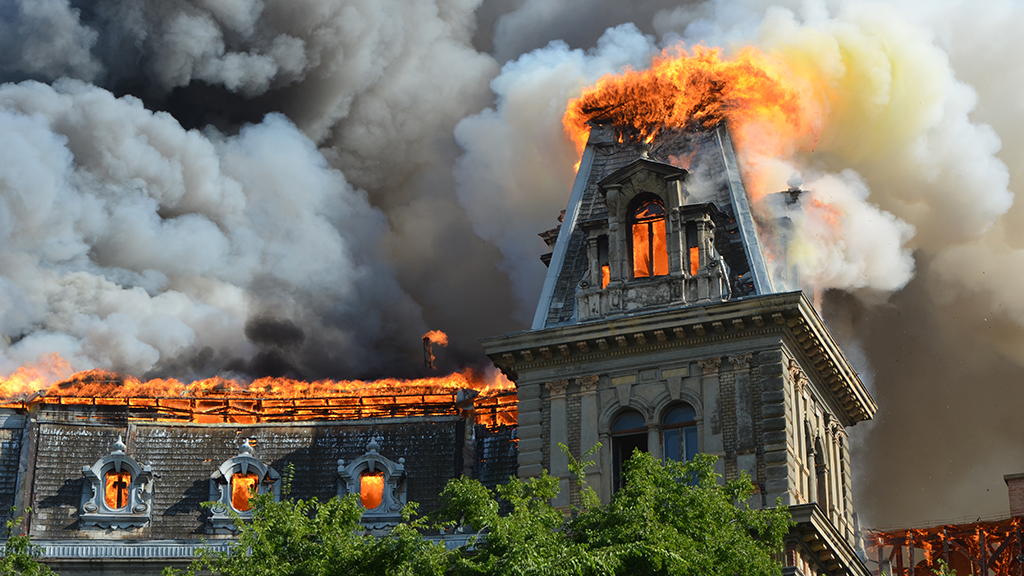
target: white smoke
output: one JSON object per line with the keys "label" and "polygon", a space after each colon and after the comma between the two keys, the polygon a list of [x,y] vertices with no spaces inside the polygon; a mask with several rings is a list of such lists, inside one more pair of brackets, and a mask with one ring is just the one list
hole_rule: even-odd
{"label": "white smoke", "polygon": [[566,101],[603,75],[619,71],[625,66],[644,66],[655,51],[652,39],[643,35],[631,24],[607,30],[592,51],[573,50],[559,41],[506,64],[491,86],[497,96],[497,106],[462,120],[455,129],[456,139],[466,152],[456,164],[459,202],[464,206],[477,234],[499,247],[504,257],[502,268],[509,274],[519,306],[519,317],[524,321],[531,316],[545,271],[538,257],[545,249],[537,234],[558,224],[554,217],[565,207],[566,195],[575,176],[572,168],[579,157],[560,124]]}
{"label": "white smoke", "polygon": [[[905,464],[892,448],[918,428],[914,470],[962,471],[952,484],[992,487],[977,513],[1003,509],[1000,470],[981,475],[979,463],[1016,458],[948,437],[934,447],[941,423],[927,407],[952,405],[982,433],[1008,439],[1024,434],[1010,396],[990,404],[1003,410],[1001,418],[957,397],[964,381],[983,387],[1024,377],[1024,308],[1016,297],[1024,268],[1024,212],[1009,193],[1024,176],[1023,66],[1018,65],[1024,8],[1012,0],[972,3],[961,0],[884,2],[768,0],[626,3],[609,0],[101,0],[12,0],[0,8],[0,318],[0,371],[56,350],[80,366],[185,376],[237,369],[259,374],[287,368],[308,376],[348,377],[407,373],[425,327],[444,329],[453,340],[438,364],[479,360],[477,338],[524,327],[509,317],[529,318],[544,274],[538,233],[553,227],[568,195],[576,155],[559,122],[567,99],[603,74],[646,65],[661,46],[702,42],[731,50],[751,42],[826,80],[831,100],[818,147],[784,159],[765,193],[784,189],[792,170],[804,175],[805,199],[831,203],[838,215],[807,208],[795,254],[810,284],[891,296],[888,308],[841,301],[859,316],[835,323],[859,339],[875,371],[881,413],[857,470],[868,470],[866,516],[886,523],[928,516],[945,491],[912,491],[916,478],[891,472]],[[486,12],[495,29],[476,30],[476,17]],[[948,514],[972,513],[975,502],[958,498],[961,508]],[[910,326],[922,326],[919,340],[906,337]]]}
{"label": "white smoke", "polygon": [[[388,323],[400,322],[422,331],[417,309],[396,285],[377,247],[387,227],[382,214],[368,205],[365,195],[349,187],[342,174],[328,167],[311,141],[278,114],[231,137],[185,130],[167,114],[149,112],[135,98],[114,98],[108,91],[75,81],[61,81],[52,86],[31,82],[0,87],[0,138],[7,153],[0,157],[0,221],[4,222],[0,254],[3,270],[3,332],[16,341],[3,349],[5,370],[32,360],[41,352],[58,351],[78,368],[107,367],[142,375],[159,367],[159,361],[197,355],[204,347],[227,359],[250,359],[257,351],[244,332],[249,317],[264,313],[317,333],[347,355],[339,364],[356,373],[389,361],[387,352],[373,352],[389,334]],[[307,348],[295,354],[307,367],[338,351]]]}
{"label": "white smoke", "polygon": [[[1012,184],[1023,175],[1024,137],[1011,130],[1024,119],[1017,96],[1024,87],[1024,68],[1014,64],[1022,44],[1012,25],[1024,15],[1019,4],[1003,1],[984,6],[962,2],[798,2],[749,0],[744,2],[710,1],[670,7],[638,25],[659,35],[658,46],[707,44],[731,51],[750,43],[785,60],[797,73],[820,80],[826,114],[817,145],[777,162],[762,194],[784,190],[793,170],[804,176],[803,216],[796,223],[800,233],[790,250],[799,264],[805,288],[852,290],[874,302],[896,293],[892,306],[861,308],[863,317],[835,323],[850,330],[843,339],[861,338],[865,352],[861,367],[866,375],[877,371],[880,421],[867,439],[857,477],[872,496],[863,510],[868,521],[888,523],[1005,510],[998,475],[1016,470],[990,470],[983,479],[975,463],[965,463],[956,483],[994,487],[960,503],[956,511],[934,509],[929,493],[905,488],[922,481],[911,472],[892,478],[901,430],[892,418],[920,428],[919,438],[936,437],[937,422],[926,413],[909,414],[915,396],[952,393],[961,382],[952,371],[933,368],[932,354],[956,358],[965,333],[1010,356],[1023,364],[1020,293],[1022,273],[1020,230],[1024,212],[1013,204]],[[498,24],[494,48],[511,53],[509,45],[533,48],[506,67],[492,85],[498,98],[496,108],[462,121],[457,135],[467,150],[460,164],[460,196],[479,233],[502,247],[506,268],[519,276],[522,307],[530,307],[544,271],[528,259],[542,247],[513,238],[517,229],[543,230],[553,226],[551,216],[564,207],[568,184],[552,197],[536,189],[546,181],[571,180],[546,151],[569,149],[555,125],[557,113],[529,115],[527,122],[515,110],[560,110],[568,97],[561,84],[537,85],[530,100],[531,83],[518,81],[559,70],[574,81],[589,85],[597,79],[578,70],[609,71],[625,62],[641,67],[654,48],[637,29],[619,29],[616,34],[633,34],[635,42],[616,40],[619,45],[636,47],[629,57],[606,58],[599,50],[575,50],[558,43],[547,46],[533,39],[537,28],[579,39],[595,33],[591,16],[603,2],[525,2]],[[916,442],[915,449],[933,457],[924,466],[950,462],[936,453],[981,461],[978,451],[951,440],[939,448]],[[1007,370],[981,354],[958,360],[973,367],[973,382],[1000,382]],[[904,298],[899,291],[913,278],[915,259],[927,265]],[[943,473],[935,472],[931,494],[941,501]],[[928,330],[921,343],[905,338],[906,330]],[[898,368],[910,361],[917,368],[918,380]],[[763,161],[740,153],[748,169]],[[558,19],[559,14],[587,14],[580,19]],[[612,8],[606,26],[618,24]]]}

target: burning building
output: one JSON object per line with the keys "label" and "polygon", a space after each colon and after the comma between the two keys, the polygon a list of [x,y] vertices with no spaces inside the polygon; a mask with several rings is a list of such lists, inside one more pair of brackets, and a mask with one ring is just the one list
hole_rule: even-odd
{"label": "burning building", "polygon": [[1024,519],[1024,473],[1004,475],[1009,494],[1009,515],[970,521],[952,522],[896,528],[867,530],[864,538],[869,563],[876,567],[875,573],[896,576],[930,575],[939,568],[940,560],[960,575],[999,576],[1019,576],[1024,573],[1024,543],[1021,524]]}
{"label": "burning building", "polygon": [[[702,50],[692,59],[660,59],[653,72],[624,75],[626,83],[604,82],[570,106],[565,123],[582,154],[561,227],[541,235],[549,244],[548,271],[531,329],[483,340],[485,353],[515,385],[514,393],[460,374],[444,379],[366,383],[259,380],[245,386],[218,378],[186,385],[167,381],[139,382],[99,372],[75,375],[61,384],[4,406],[2,495],[17,508],[31,507],[24,528],[68,574],[91,567],[117,572],[129,561],[136,573],[191,556],[204,539],[215,546],[233,537],[232,509],[245,518],[250,490],[280,497],[285,469],[293,469],[292,496],[325,498],[358,491],[369,529],[386,528],[405,499],[419,501],[428,512],[446,480],[465,473],[493,484],[514,473],[527,478],[548,469],[563,485],[555,504],[566,509],[580,499],[560,444],[578,455],[600,442],[603,447],[587,479],[606,502],[621,483],[621,464],[636,449],[680,461],[702,452],[718,456],[718,472],[727,479],[747,474],[756,488],[750,507],[788,504],[796,522],[783,557],[787,574],[865,575],[852,496],[848,429],[874,415],[876,404],[808,299],[794,288],[796,272],[787,260],[787,218],[801,215],[799,182],[783,195],[781,211],[770,208],[755,162],[778,151],[763,143],[813,137],[813,125],[795,92],[777,81],[754,51],[724,63],[714,51]],[[425,363],[431,367],[445,340],[430,332],[423,338]],[[752,126],[776,135],[753,147]],[[750,154],[742,173],[737,148]]]}
{"label": "burning building", "polygon": [[[803,292],[785,292],[785,278],[773,273],[765,252],[774,247],[776,269],[785,252],[764,242],[765,231],[784,229],[784,223],[765,222],[767,212],[751,205],[724,113],[707,103],[720,103],[729,83],[716,71],[717,81],[701,85],[701,73],[690,76],[678,101],[659,110],[645,98],[663,104],[672,100],[652,95],[667,78],[653,73],[649,85],[621,85],[613,80],[598,88],[608,99],[586,97],[566,117],[583,110],[586,137],[575,183],[560,228],[541,235],[552,248],[547,276],[531,329],[482,341],[488,355],[516,384],[518,392],[519,476],[535,476],[545,469],[561,480],[558,506],[578,505],[580,497],[559,444],[567,445],[576,457],[599,442],[602,447],[586,479],[606,502],[621,483],[621,465],[636,448],[666,459],[687,460],[700,451],[718,456],[718,472],[728,479],[747,473],[757,489],[748,504],[756,509],[781,502],[789,506],[796,523],[786,543],[785,574],[866,575],[851,491],[851,465],[847,429],[872,417],[876,404]],[[785,194],[798,203],[798,189]]]}
{"label": "burning building", "polygon": [[[384,529],[396,523],[403,503],[416,500],[426,512],[435,507],[438,495],[449,479],[465,474],[494,485],[516,472],[515,401],[499,377],[492,383],[471,372],[415,381],[329,382],[302,383],[281,379],[260,379],[246,386],[222,378],[185,385],[172,381],[141,382],[101,372],[79,373],[60,384],[0,407],[0,493],[4,510],[31,508],[23,517],[24,530],[43,548],[45,561],[62,573],[158,573],[166,564],[186,564],[200,545],[221,546],[232,539],[235,528],[228,510],[250,515],[248,496],[251,491],[280,497],[285,473],[293,469],[290,497],[325,499],[356,492],[367,511],[362,521],[370,529]],[[206,510],[201,503],[217,503]]]}

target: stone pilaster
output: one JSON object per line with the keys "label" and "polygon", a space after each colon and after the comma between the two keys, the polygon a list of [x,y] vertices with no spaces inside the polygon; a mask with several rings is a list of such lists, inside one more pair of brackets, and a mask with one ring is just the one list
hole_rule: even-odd
{"label": "stone pilaster", "polygon": [[567,420],[566,392],[568,385],[568,380],[563,379],[544,383],[549,395],[550,415],[550,459],[551,463],[549,473],[559,479],[559,494],[553,499],[552,504],[557,507],[567,507],[569,503],[569,479],[568,460],[558,444],[569,445]]}
{"label": "stone pilaster", "polygon": [[765,504],[774,507],[777,498],[782,498],[782,502],[787,505],[795,503],[791,494],[791,489],[795,484],[795,472],[792,468],[789,456],[790,434],[800,432],[791,430],[792,426],[787,427],[786,409],[787,403],[787,390],[782,361],[781,351],[762,352],[758,354],[761,383],[762,413],[764,417],[762,428],[762,442],[765,464]]}
{"label": "stone pilaster", "polygon": [[[599,404],[597,390],[599,379],[599,375],[590,375],[576,378],[580,390],[580,454],[584,453],[601,441],[598,426],[599,414]],[[596,465],[587,469],[587,483],[596,489],[601,477],[602,454],[599,450],[592,457]]]}
{"label": "stone pilaster", "polygon": [[705,402],[704,411],[703,452],[719,457],[715,467],[715,472],[724,476],[724,463],[725,449],[722,431],[722,422],[720,409],[719,370],[721,363],[721,357],[713,357],[713,358],[698,360],[698,365],[702,372],[701,384],[702,394]]}
{"label": "stone pilaster", "polygon": [[527,478],[541,475],[543,468],[543,439],[541,387],[539,383],[522,383],[517,386],[518,406],[519,413],[518,420],[518,474],[520,478]]}

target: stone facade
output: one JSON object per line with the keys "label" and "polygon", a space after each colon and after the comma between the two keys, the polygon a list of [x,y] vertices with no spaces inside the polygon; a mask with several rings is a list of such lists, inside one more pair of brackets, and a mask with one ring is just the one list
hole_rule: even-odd
{"label": "stone facade", "polygon": [[[718,456],[716,473],[729,480],[748,474],[756,489],[748,504],[755,508],[786,504],[799,522],[787,542],[787,574],[867,574],[855,551],[861,547],[854,520],[847,428],[872,417],[877,407],[810,303],[800,292],[775,293],[724,126],[705,133],[662,132],[646,150],[618,142],[603,126],[593,129],[553,254],[532,330],[483,340],[486,353],[516,383],[519,396],[519,476],[532,477],[546,469],[560,481],[561,490],[554,504],[567,509],[579,499],[560,445],[566,445],[575,458],[599,442],[602,446],[586,479],[606,503],[616,489],[621,462],[635,446],[657,457],[680,458],[684,432],[669,415],[689,414],[684,433],[697,451]],[[637,219],[637,205],[655,205],[653,219]],[[685,158],[690,170],[677,166]],[[656,226],[646,224],[664,214]]]}

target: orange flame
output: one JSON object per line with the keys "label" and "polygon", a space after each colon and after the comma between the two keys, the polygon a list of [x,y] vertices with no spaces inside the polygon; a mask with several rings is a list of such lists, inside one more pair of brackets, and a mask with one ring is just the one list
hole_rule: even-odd
{"label": "orange flame", "polygon": [[423,335],[423,339],[428,340],[433,344],[436,344],[442,346],[447,346],[449,342],[448,336],[445,332],[438,330],[431,330]]}
{"label": "orange flame", "polygon": [[289,419],[385,417],[434,410],[439,406],[455,407],[459,390],[470,390],[479,393],[473,400],[476,421],[489,426],[516,424],[515,385],[497,370],[479,371],[468,368],[448,375],[417,379],[390,378],[373,381],[351,380],[323,380],[310,382],[267,377],[250,382],[218,377],[184,383],[175,379],[153,379],[148,381],[103,370],[88,370],[61,377],[70,370],[69,364],[55,355],[43,357],[37,365],[21,367],[7,379],[0,379],[0,403],[8,405],[28,401],[56,404],[127,406],[179,418],[186,417],[198,422],[247,422],[265,418],[269,421]]}
{"label": "orange flame", "polygon": [[435,369],[434,362],[436,358],[434,354],[432,345],[436,344],[447,347],[448,343],[448,338],[447,334],[439,330],[431,330],[424,334],[422,338],[424,347],[424,357],[426,366],[430,369]]}
{"label": "orange flame", "polygon": [[128,503],[128,488],[131,482],[131,475],[127,472],[119,472],[111,470],[106,473],[105,478],[105,501],[108,507],[113,510],[118,510],[124,508]]}
{"label": "orange flame", "polygon": [[373,473],[367,472],[360,476],[360,498],[362,506],[370,511],[380,506],[383,495],[384,481],[383,472],[377,472]]}
{"label": "orange flame", "polygon": [[[733,59],[723,59],[721,49],[696,46],[692,55],[682,48],[666,49],[645,71],[628,70],[619,75],[607,75],[568,104],[562,123],[581,154],[589,135],[591,121],[619,127],[618,141],[623,142],[623,137],[638,142],[650,142],[662,128],[707,129],[727,120],[739,152],[747,153],[748,165],[758,157],[774,157],[790,155],[795,150],[812,148],[820,133],[822,116],[819,93],[812,82],[795,74],[781,59],[770,56],[752,47],[741,49]],[[752,175],[755,199],[765,193],[757,175]]]}
{"label": "orange flame", "polygon": [[231,476],[232,500],[232,505],[236,510],[244,512],[251,509],[250,499],[256,495],[259,479],[257,475],[253,473],[241,474],[243,473],[236,473]]}

